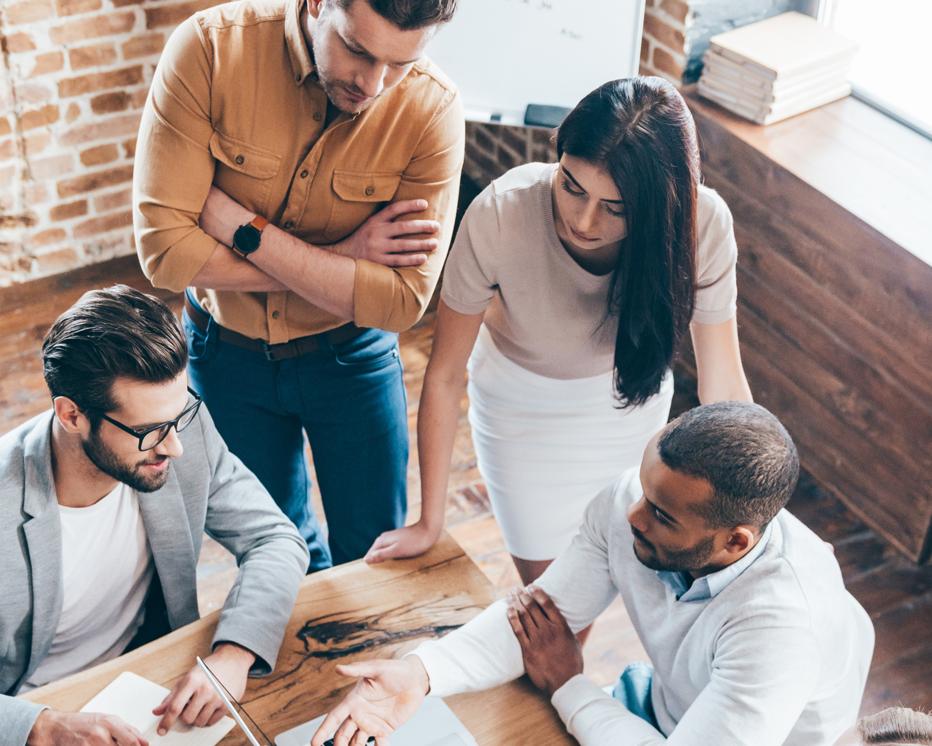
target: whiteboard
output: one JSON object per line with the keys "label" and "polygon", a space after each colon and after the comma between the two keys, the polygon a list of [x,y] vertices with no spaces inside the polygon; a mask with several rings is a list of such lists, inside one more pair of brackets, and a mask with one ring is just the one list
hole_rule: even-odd
{"label": "whiteboard", "polygon": [[571,108],[586,94],[608,80],[636,75],[638,71],[645,0],[459,0],[454,18],[440,30],[427,53],[459,87],[468,119],[523,124],[526,105],[533,103]]}

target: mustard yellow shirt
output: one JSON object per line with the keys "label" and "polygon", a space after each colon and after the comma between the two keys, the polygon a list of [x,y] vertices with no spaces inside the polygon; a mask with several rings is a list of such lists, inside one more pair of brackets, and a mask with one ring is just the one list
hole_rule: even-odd
{"label": "mustard yellow shirt", "polygon": [[[189,285],[219,244],[196,224],[212,182],[241,204],[300,239],[324,247],[345,238],[387,202],[420,198],[428,200],[429,209],[415,217],[440,221],[440,247],[423,266],[395,269],[356,259],[354,297],[356,325],[399,331],[414,325],[424,311],[440,274],[452,232],[464,146],[464,120],[456,87],[427,59],[417,62],[399,84],[385,92],[360,115],[341,114],[325,128],[327,97],[320,85],[301,26],[301,0],[248,0],[217,6],[194,15],[176,29],[162,53],[143,115],[137,142],[133,196],[136,244],[143,270],[154,286],[180,291]],[[249,292],[195,288],[195,296],[220,324],[247,336],[276,343],[334,328],[346,322],[291,292]]]}

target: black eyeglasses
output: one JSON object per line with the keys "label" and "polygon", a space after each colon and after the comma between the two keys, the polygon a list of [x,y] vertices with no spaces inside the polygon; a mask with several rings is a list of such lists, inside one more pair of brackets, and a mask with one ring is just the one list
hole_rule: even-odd
{"label": "black eyeglasses", "polygon": [[102,418],[127,433],[138,438],[138,451],[147,451],[153,449],[166,439],[173,427],[180,434],[195,418],[202,401],[196,392],[189,388],[188,392],[195,399],[175,419],[161,423],[142,429],[132,428],[105,414],[101,414]]}

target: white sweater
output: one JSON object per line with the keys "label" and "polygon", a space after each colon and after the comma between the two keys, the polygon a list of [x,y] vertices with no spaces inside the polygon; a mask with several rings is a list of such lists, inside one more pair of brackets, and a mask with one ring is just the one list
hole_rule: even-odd
{"label": "white sweater", "polygon": [[[757,558],[713,598],[678,602],[672,590],[634,556],[626,509],[642,495],[637,469],[629,471],[592,501],[574,542],[536,583],[549,594],[575,631],[588,627],[619,592],[654,668],[652,700],[660,731],[634,715],[584,675],[574,676],[551,699],[568,730],[583,746],[608,744],[726,746],[733,744],[814,746],[831,744],[856,719],[873,649],[873,628],[866,613],[844,587],[837,561],[823,541],[785,510],[772,522],[769,540]],[[459,630],[439,640],[425,643],[415,651],[427,668],[432,693],[441,696],[493,687],[523,674],[522,653],[507,621],[501,600]]]}

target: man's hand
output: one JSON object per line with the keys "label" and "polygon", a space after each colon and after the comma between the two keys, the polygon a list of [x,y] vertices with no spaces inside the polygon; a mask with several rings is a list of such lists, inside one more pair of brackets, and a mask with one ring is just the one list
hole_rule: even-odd
{"label": "man's hand", "polygon": [[[160,704],[151,712],[162,717],[158,725],[158,735],[165,735],[179,719],[188,726],[204,727],[214,725],[226,712],[226,707],[199,666],[195,665],[185,676],[178,680],[172,690]],[[248,673],[255,659],[254,654],[236,645],[222,642],[204,662],[235,699],[240,699],[245,691]]]}
{"label": "man's hand", "polygon": [[256,215],[245,208],[224,192],[215,186],[211,186],[207,199],[198,220],[201,229],[213,238],[229,247],[233,245],[233,237],[236,231],[240,226],[250,222]]}
{"label": "man's hand", "polygon": [[365,556],[365,561],[370,564],[375,564],[391,559],[399,559],[413,557],[423,554],[435,544],[442,530],[442,525],[438,527],[430,527],[420,521],[412,525],[384,532],[376,539]]}
{"label": "man's hand", "polygon": [[438,248],[439,240],[429,237],[439,233],[440,223],[433,220],[401,220],[402,215],[427,209],[428,203],[421,199],[400,201],[390,204],[372,216],[349,236],[333,247],[338,253],[358,259],[363,259],[390,267],[418,266],[427,261],[428,255]]}
{"label": "man's hand", "polygon": [[117,717],[94,713],[74,713],[43,710],[38,717],[27,740],[27,746],[114,746],[149,746],[140,732]]}
{"label": "man's hand", "polygon": [[510,596],[507,617],[521,647],[525,669],[533,684],[551,696],[571,678],[583,671],[583,659],[580,644],[561,613],[548,595],[536,586],[529,586]]}
{"label": "man's hand", "polygon": [[362,746],[371,735],[375,737],[377,746],[388,746],[390,734],[411,717],[421,704],[429,689],[428,675],[420,659],[413,654],[400,660],[376,660],[337,666],[337,671],[344,676],[360,677],[354,687],[327,716],[311,740],[311,746],[321,746],[332,737],[334,746]]}

